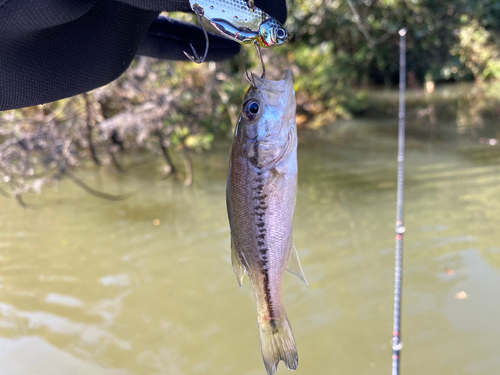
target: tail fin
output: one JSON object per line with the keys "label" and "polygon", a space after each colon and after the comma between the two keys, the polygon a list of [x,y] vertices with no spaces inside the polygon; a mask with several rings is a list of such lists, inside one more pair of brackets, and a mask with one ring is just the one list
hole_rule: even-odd
{"label": "tail fin", "polygon": [[279,361],[283,360],[289,370],[296,370],[298,365],[298,358],[296,346],[288,318],[280,320],[274,320],[261,324],[259,322],[259,330],[262,355],[268,375],[272,375],[276,372]]}

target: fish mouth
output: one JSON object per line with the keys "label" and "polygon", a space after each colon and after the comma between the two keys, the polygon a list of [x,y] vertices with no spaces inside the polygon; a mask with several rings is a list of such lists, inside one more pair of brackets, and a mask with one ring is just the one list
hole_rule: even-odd
{"label": "fish mouth", "polygon": [[275,101],[279,100],[280,97],[287,97],[289,101],[294,100],[294,94],[293,79],[292,72],[288,69],[287,69],[280,80],[270,80],[260,77],[254,73],[252,73],[256,89],[264,93],[267,98],[273,105]]}
{"label": "fish mouth", "polygon": [[284,81],[287,87],[293,86],[293,77],[291,72],[288,68],[286,70],[282,77],[279,81],[265,79],[260,77],[254,73],[251,73],[253,77],[257,87],[260,88],[262,86],[266,87],[271,85],[274,86],[278,83]]}

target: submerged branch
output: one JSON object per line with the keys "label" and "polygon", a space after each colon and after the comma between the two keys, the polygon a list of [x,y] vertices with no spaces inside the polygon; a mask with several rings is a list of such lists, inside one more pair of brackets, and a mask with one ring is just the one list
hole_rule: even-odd
{"label": "submerged branch", "polygon": [[[91,195],[103,199],[111,201],[120,201],[125,200],[150,189],[156,186],[156,183],[149,183],[144,185],[140,188],[134,190],[124,194],[115,195],[99,191],[89,186],[76,176],[67,169],[61,172],[61,173],[66,176],[78,186]],[[156,181],[159,182],[160,180]]]}
{"label": "submerged branch", "polygon": [[183,137],[179,137],[182,149],[185,168],[185,175],[186,173],[184,184],[187,186],[191,186],[193,182],[193,170],[192,161],[190,155],[189,150],[186,146]]}
{"label": "submerged branch", "polygon": [[108,146],[108,153],[110,157],[112,163],[116,170],[120,173],[124,173],[125,171],[121,166],[116,157],[116,153],[114,149],[116,146],[113,144]]}
{"label": "submerged branch", "polygon": [[72,173],[66,169],[62,171],[62,174],[66,176],[78,186],[88,193],[99,198],[108,200],[113,201],[118,201],[127,199],[138,193],[136,192],[130,192],[125,194],[117,195],[110,194],[96,190],[86,184]]}
{"label": "submerged branch", "polygon": [[101,163],[97,156],[92,137],[92,129],[95,123],[94,117],[92,113],[91,103],[88,92],[83,95],[85,101],[86,107],[86,120],[87,134],[88,146],[90,151],[91,157],[95,165],[100,166]]}
{"label": "submerged branch", "polygon": [[22,197],[22,193],[21,195],[20,193],[15,195],[15,198],[20,205],[21,207],[26,208],[28,207],[26,203],[24,201]]}
{"label": "submerged branch", "polygon": [[176,174],[177,170],[174,165],[172,160],[164,143],[164,137],[162,132],[160,128],[158,127],[155,132],[156,137],[157,136],[160,148],[162,151],[162,153],[169,169],[167,172],[167,175],[171,173]]}
{"label": "submerged branch", "polygon": [[[174,90],[168,85],[158,85],[158,79],[165,81],[163,65],[152,64],[147,58],[139,58],[137,66],[130,68],[124,76],[107,86],[62,102],[24,109],[19,112],[0,116],[0,123],[6,124],[0,131],[0,180],[8,184],[0,187],[0,195],[16,199],[22,206],[26,207],[22,194],[41,191],[44,186],[57,177],[65,176],[84,191],[96,197],[112,201],[124,200],[145,189],[124,194],[114,195],[95,189],[77,176],[79,167],[87,163],[94,166],[111,165],[121,174],[138,165],[129,166],[120,158],[123,152],[144,151],[154,155],[161,154],[165,164],[162,180],[171,175],[178,177],[188,186],[193,183],[193,167],[185,134],[198,134],[203,128],[196,119],[211,115],[215,106],[212,98],[213,86],[200,87],[194,101],[191,96],[183,96],[186,87],[179,87]],[[173,152],[178,152],[184,163],[185,175],[173,159]],[[206,77],[200,76],[201,81],[206,81]],[[176,140],[183,137],[178,145]],[[178,127],[171,124],[183,124]],[[11,188],[6,187],[10,182]]]}
{"label": "submerged branch", "polygon": [[121,166],[118,161],[115,154],[111,149],[109,152],[109,153],[113,166],[114,166],[118,173],[124,173],[125,171]]}

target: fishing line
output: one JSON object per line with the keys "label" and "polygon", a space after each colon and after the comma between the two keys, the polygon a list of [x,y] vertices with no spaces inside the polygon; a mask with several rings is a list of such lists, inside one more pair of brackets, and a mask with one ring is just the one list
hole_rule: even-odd
{"label": "fishing line", "polygon": [[395,269],[394,304],[393,335],[392,342],[392,375],[399,375],[400,371],[400,353],[402,346],[400,331],[401,321],[401,302],[402,280],[402,264],[403,234],[405,231],[403,224],[403,214],[404,174],[405,140],[405,100],[406,78],[406,29],[404,28],[399,31],[400,37],[400,57],[399,92],[399,114],[398,137],[398,156],[397,179],[397,206],[395,232],[396,230]]}

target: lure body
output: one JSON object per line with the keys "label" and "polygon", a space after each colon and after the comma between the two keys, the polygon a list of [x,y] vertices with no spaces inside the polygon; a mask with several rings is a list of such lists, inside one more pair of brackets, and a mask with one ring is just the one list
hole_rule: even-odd
{"label": "lure body", "polygon": [[280,45],[286,43],[290,37],[286,29],[275,19],[257,7],[248,4],[246,0],[190,0],[191,7],[195,13],[202,16],[217,30],[224,36],[235,41],[245,44],[255,44],[261,47],[270,47]]}

